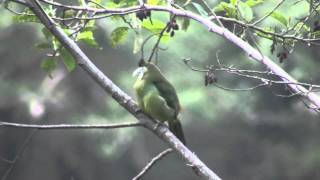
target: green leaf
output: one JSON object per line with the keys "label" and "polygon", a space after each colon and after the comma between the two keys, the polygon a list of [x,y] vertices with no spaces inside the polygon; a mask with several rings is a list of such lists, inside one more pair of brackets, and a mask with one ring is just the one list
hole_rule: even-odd
{"label": "green leaf", "polygon": [[271,17],[272,17],[281,23],[285,26],[287,27],[288,23],[288,22],[285,16],[280,13],[279,13],[275,11],[273,13],[272,11]]}
{"label": "green leaf", "polygon": [[[152,24],[150,21],[143,21],[142,24],[142,28],[143,28],[157,35],[158,36],[159,36],[161,31],[166,27],[166,24],[161,21],[157,20],[152,20]],[[162,38],[161,37],[161,42],[168,42],[170,39],[170,35],[166,32],[164,32]]]}
{"label": "green leaf", "polygon": [[[257,31],[256,33],[259,37],[266,38],[272,40],[274,37],[272,35],[268,34],[266,34],[262,32]],[[273,29],[269,27],[266,27],[262,29],[266,32],[274,33],[274,30]]]}
{"label": "green leaf", "polygon": [[245,3],[241,1],[239,1],[238,5],[239,13],[241,14],[240,18],[241,16],[246,22],[250,22],[253,18],[253,13],[251,8]]}
{"label": "green leaf", "polygon": [[225,2],[221,2],[213,8],[214,12],[218,12],[216,13],[221,12],[225,11],[224,6],[227,6],[229,4]]}
{"label": "green leaf", "polygon": [[118,44],[124,41],[126,38],[127,37],[129,28],[127,27],[119,27],[115,29],[114,29],[111,34],[111,46],[114,47]]}
{"label": "green leaf", "polygon": [[119,4],[120,2],[120,0],[112,0],[112,2],[116,3],[114,4]]}
{"label": "green leaf", "polygon": [[[87,26],[81,30],[84,32],[87,31],[93,31],[97,30],[97,27],[93,25],[91,26]],[[91,21],[90,20],[90,22],[91,22]]]}
{"label": "green leaf", "polygon": [[226,14],[228,17],[235,18],[237,16],[236,9],[235,5],[228,3],[224,2],[220,2],[214,9],[214,12],[226,12]]}
{"label": "green leaf", "polygon": [[59,49],[60,47],[60,42],[54,37],[53,36],[52,41],[53,50],[55,50],[55,51]]}
{"label": "green leaf", "polygon": [[36,16],[32,15],[15,15],[13,18],[13,22],[17,23],[28,22],[40,22],[38,18]]}
{"label": "green leaf", "polygon": [[88,39],[93,39],[94,37],[93,38],[93,33],[90,31],[84,31],[80,33],[77,35],[77,40]]}
{"label": "green leaf", "polygon": [[79,33],[77,37],[77,40],[80,41],[84,42],[89,45],[96,47],[98,46],[97,42],[96,42],[92,31],[84,31],[80,33]]}
{"label": "green leaf", "polygon": [[147,4],[154,5],[158,5],[159,4],[159,0],[147,0]]}
{"label": "green leaf", "polygon": [[264,2],[264,0],[248,0],[245,2],[249,7],[253,7],[258,5]]}
{"label": "green leaf", "polygon": [[160,33],[163,29],[164,27],[165,29],[166,24],[161,21],[157,20],[152,20],[152,24],[150,21],[143,21],[142,23],[142,27],[147,30],[153,33]]}
{"label": "green leaf", "polygon": [[169,33],[167,33],[165,32],[162,37],[161,40],[161,42],[165,42],[165,43],[169,42],[170,38],[170,37]]}
{"label": "green leaf", "polygon": [[208,15],[208,14],[200,4],[193,2],[191,3],[199,13],[202,17],[203,16],[207,17]]}
{"label": "green leaf", "polygon": [[312,37],[319,38],[320,36],[320,31],[314,31],[316,32],[312,32],[311,35]]}
{"label": "green leaf", "polygon": [[63,62],[69,72],[72,72],[76,67],[76,62],[69,52],[67,50],[63,49],[61,52],[61,55],[63,59]]}
{"label": "green leaf", "polygon": [[52,72],[56,67],[56,62],[54,58],[50,57],[51,58],[48,58],[42,61],[40,66],[42,67],[40,68],[44,70],[50,75]]}
{"label": "green leaf", "polygon": [[310,26],[309,28],[304,22],[301,22],[297,23],[294,29],[295,31],[299,30],[303,30],[307,32],[311,31],[310,30]]}
{"label": "green leaf", "polygon": [[[13,22],[17,23],[28,22],[40,22],[39,20],[30,9],[26,8],[20,13],[24,13],[24,15],[17,15],[13,16]],[[6,4],[7,8],[11,9],[10,5],[11,3],[10,4]]]}

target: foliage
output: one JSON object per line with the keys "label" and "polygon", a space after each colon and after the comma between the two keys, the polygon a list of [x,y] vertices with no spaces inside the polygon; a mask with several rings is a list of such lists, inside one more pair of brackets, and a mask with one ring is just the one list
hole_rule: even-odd
{"label": "foliage", "polygon": [[[172,38],[166,31],[162,36],[158,56],[158,63],[165,74],[176,86],[182,106],[182,118],[186,137],[197,153],[204,157],[212,167],[217,167],[225,179],[283,179],[319,179],[318,169],[319,165],[319,146],[317,142],[319,134],[315,127],[319,125],[318,120],[307,112],[303,112],[304,107],[299,98],[287,99],[276,97],[273,93],[286,93],[283,87],[264,88],[246,92],[238,92],[221,90],[212,85],[204,88],[204,75],[190,70],[183,63],[180,57],[192,57],[192,63],[197,67],[202,68],[209,64],[216,64],[216,51],[221,50],[220,61],[228,66],[246,69],[258,69],[259,65],[245,60],[249,57],[223,39],[211,35],[196,22],[176,19],[180,27]],[[60,133],[42,133],[23,157],[31,157],[37,153],[37,160],[21,161],[21,166],[16,168],[16,172],[23,172],[27,162],[38,168],[37,174],[45,179],[68,179],[76,174],[87,179],[99,179],[107,177],[114,179],[127,179],[150,158],[145,154],[154,154],[164,147],[154,136],[139,130],[103,131]],[[315,22],[318,17],[314,13],[304,22],[306,16],[309,12],[309,1],[287,1],[277,9],[273,10],[279,1],[247,0],[230,0],[209,4],[210,9],[214,11],[226,28],[260,49],[263,54],[276,57],[279,53],[287,53],[288,58],[282,61],[283,68],[300,80],[318,82],[320,77],[317,69],[319,65],[317,48],[309,47],[308,41],[301,41],[289,37],[316,38],[320,35]],[[134,15],[113,15],[105,20],[85,20],[80,18],[91,18],[92,14],[84,12],[64,12],[58,8],[43,3],[45,11],[53,17],[68,18],[75,16],[79,19],[64,21],[55,20],[58,26],[84,48],[96,62],[110,74],[118,85],[133,95],[131,88],[134,79],[129,77],[141,55],[132,56],[132,51],[136,53],[140,51],[143,41],[152,34],[157,34],[145,46],[145,54],[149,54],[161,32],[170,20],[168,13],[151,11],[151,15],[142,21]],[[77,63],[46,28],[41,30],[42,36],[29,39],[39,26],[35,26],[30,32],[19,31],[24,37],[9,33],[11,29],[31,27],[18,26],[40,21],[33,16],[27,15],[15,15],[8,19],[8,12],[1,8],[0,17],[1,35],[10,34],[10,38],[1,40],[2,67],[0,79],[1,85],[0,100],[10,104],[0,103],[1,117],[18,121],[29,117],[28,111],[23,109],[22,93],[17,90],[27,85],[30,91],[42,86],[40,82],[44,82],[44,77],[37,73],[40,65],[51,77],[55,77],[56,70],[60,70],[60,64],[69,72],[75,71]],[[126,121],[134,120],[123,109],[114,103],[92,83],[74,77],[77,73],[71,73],[55,90],[58,96],[66,97],[56,102],[48,103],[51,110],[47,111],[48,122],[64,123],[68,121],[72,123],[81,121],[99,123]],[[166,165],[161,171],[152,172],[152,179],[188,179],[191,175],[173,159],[163,161]],[[231,88],[244,88],[255,84],[255,81],[239,78],[223,73],[217,73],[218,83]],[[201,3],[192,2],[184,8],[200,16],[210,18],[213,14]],[[132,7],[137,1],[115,0],[113,1],[94,1],[105,7],[110,8]],[[6,148],[11,154],[16,148],[9,140],[8,136],[18,138],[22,141],[25,134],[7,130],[2,137]],[[9,1],[7,6],[23,13],[31,13],[30,11]],[[49,163],[59,161],[51,168],[41,167],[42,158]],[[67,174],[62,177],[48,176],[50,169],[57,170],[54,174]],[[166,5],[164,1],[149,0],[148,4]],[[20,173],[23,175],[28,174],[25,179],[37,179],[33,173]],[[268,13],[261,23],[254,24]],[[38,50],[26,48],[33,44]],[[129,171],[119,173],[119,169],[129,169]],[[99,8],[97,4],[90,3],[89,6]],[[87,171],[92,167],[97,167],[92,170],[92,175]],[[73,4],[83,5],[80,1]],[[96,13],[94,17],[103,16]],[[44,57],[41,61],[36,57]],[[115,174],[109,174],[113,169]]]}

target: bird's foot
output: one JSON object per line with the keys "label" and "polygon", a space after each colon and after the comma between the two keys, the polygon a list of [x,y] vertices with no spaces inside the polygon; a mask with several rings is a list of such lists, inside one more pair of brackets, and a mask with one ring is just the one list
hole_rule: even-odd
{"label": "bird's foot", "polygon": [[157,121],[157,122],[153,128],[154,131],[157,130],[157,129],[159,126],[165,124],[163,122],[159,121]]}

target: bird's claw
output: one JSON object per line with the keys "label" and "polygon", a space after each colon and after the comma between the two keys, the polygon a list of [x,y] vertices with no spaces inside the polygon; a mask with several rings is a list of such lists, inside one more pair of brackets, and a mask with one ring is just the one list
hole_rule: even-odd
{"label": "bird's claw", "polygon": [[153,128],[154,131],[157,130],[158,127],[163,124],[162,122],[158,121]]}

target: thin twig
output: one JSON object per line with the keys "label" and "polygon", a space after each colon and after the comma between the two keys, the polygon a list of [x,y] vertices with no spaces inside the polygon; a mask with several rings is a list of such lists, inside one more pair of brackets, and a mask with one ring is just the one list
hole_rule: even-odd
{"label": "thin twig", "polygon": [[157,41],[154,46],[148,59],[148,62],[152,62],[151,61],[155,52],[159,45],[161,39],[164,34],[164,33],[169,26],[172,21],[172,20],[177,16],[173,15],[170,20],[170,22],[168,22],[164,28],[163,28],[159,34],[158,40]]}
{"label": "thin twig", "polygon": [[285,2],[285,0],[281,0],[273,9],[274,10],[272,10],[264,16],[250,25],[254,26],[259,23],[261,22],[268,17]]}
{"label": "thin twig", "polygon": [[247,88],[231,88],[225,87],[217,83],[214,83],[215,86],[221,89],[229,91],[248,91],[256,89],[260,87],[267,86],[267,84],[263,83],[261,83],[255,86]]}
{"label": "thin twig", "polygon": [[13,163],[13,161],[0,156],[0,160],[6,163]]}
{"label": "thin twig", "polygon": [[[194,14],[190,14],[190,12],[183,10],[178,9],[171,7],[155,6],[144,4],[143,7],[139,6],[135,6],[126,8],[105,8],[101,9],[97,8],[89,7],[74,6],[66,5],[51,1],[47,0],[40,0],[40,1],[54,6],[77,11],[79,10],[89,12],[94,12],[97,14],[108,14],[105,16],[101,16],[94,18],[90,19],[100,19],[106,17],[109,15],[123,15],[133,13],[141,11],[142,7],[144,9],[159,11],[166,11],[176,15],[193,19],[201,23],[205,22],[194,16]],[[255,30],[261,32],[266,35],[270,35],[282,39],[289,39],[299,41],[305,43],[316,45],[320,45],[320,38],[315,38],[301,37],[294,35],[296,34],[291,34],[271,32],[268,31],[263,28],[237,20],[236,19],[219,16],[214,16],[214,15],[208,18],[211,19],[217,19],[230,22],[235,23],[243,27],[247,27]],[[25,3],[24,1],[20,0],[9,0],[18,3]],[[223,31],[222,35],[227,36]],[[205,23],[204,25],[209,25]],[[265,38],[270,38],[266,36]],[[225,30],[225,28],[221,28]]]}
{"label": "thin twig", "polygon": [[143,42],[141,46],[140,53],[141,51],[141,59],[144,59],[144,48],[147,42],[153,37],[157,35],[158,34],[152,34],[148,36]]}
{"label": "thin twig", "polygon": [[120,128],[133,127],[142,126],[145,125],[141,122],[130,122],[126,123],[110,124],[55,124],[57,125],[49,124],[43,125],[31,124],[13,123],[0,121],[0,127],[6,127],[19,128],[23,128],[40,129],[38,130],[47,129],[113,129]]}
{"label": "thin twig", "polygon": [[[266,31],[265,29],[258,26],[255,26],[251,24],[248,24],[244,22],[231,18],[221,16],[217,16],[217,17],[212,16],[211,19],[213,19],[217,18],[223,21],[234,23],[235,23],[243,27],[249,28],[262,33],[266,35],[268,35],[279,38],[280,39],[289,39],[299,41],[304,43],[308,43],[316,45],[320,45],[320,38],[306,38],[297,36],[294,34],[288,35],[288,34],[272,32],[270,31]],[[270,37],[266,37],[264,38],[268,38]]]}
{"label": "thin twig", "polygon": [[156,156],[149,162],[148,163],[141,171],[140,173],[133,178],[131,179],[134,180],[138,180],[142,178],[154,165],[164,157],[170,153],[174,151],[170,148],[169,148],[160,153]]}
{"label": "thin twig", "polygon": [[14,158],[11,162],[9,166],[1,178],[1,180],[5,180],[9,175],[10,173],[13,169],[17,162],[24,152],[27,146],[34,135],[37,131],[35,128],[27,137],[21,146],[16,154],[16,156]]}
{"label": "thin twig", "polygon": [[215,17],[215,19],[222,28],[224,28],[224,26],[222,22],[221,22],[219,18],[218,19],[216,13],[212,10],[206,1],[207,0],[200,0],[200,2],[202,2],[209,16],[211,16]]}

